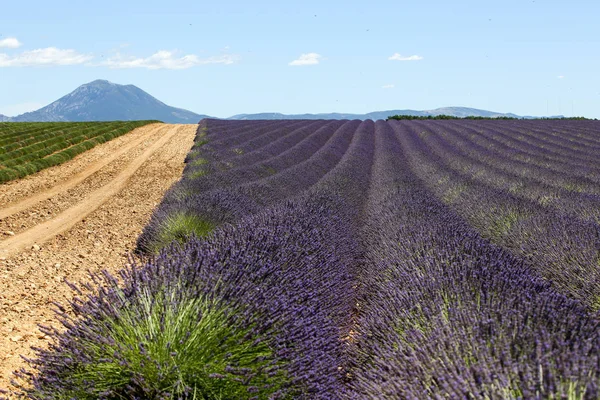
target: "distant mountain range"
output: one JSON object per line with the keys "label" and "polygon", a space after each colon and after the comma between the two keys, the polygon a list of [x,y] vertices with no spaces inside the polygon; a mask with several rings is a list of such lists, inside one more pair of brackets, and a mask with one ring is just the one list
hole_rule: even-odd
{"label": "distant mountain range", "polygon": [[[41,109],[14,117],[7,117],[0,114],[0,122],[21,122],[86,121],[131,120],[145,120],[152,119],[170,123],[197,123],[202,119],[211,117],[175,107],[168,106],[134,85],[122,85],[103,80],[97,80],[78,87],[72,92]],[[528,116],[523,117],[510,113],[501,113],[465,107],[447,107],[431,110],[397,110],[377,111],[364,114],[331,113],[319,114],[289,114],[273,113],[239,114],[226,119],[250,120],[265,119],[271,120],[284,119],[358,119],[362,120],[371,119],[385,119],[393,115],[405,115],[426,116],[447,115],[459,117],[471,116],[496,117],[535,118]]]}
{"label": "distant mountain range", "polygon": [[262,119],[274,120],[279,119],[358,119],[363,120],[370,119],[374,120],[385,119],[393,115],[435,116],[440,115],[448,115],[458,117],[476,116],[485,117],[502,117],[525,118],[538,118],[530,116],[520,116],[510,113],[501,113],[478,109],[463,107],[446,107],[430,110],[412,110],[408,109],[402,110],[397,110],[377,111],[364,114],[331,113],[319,114],[292,114],[270,113],[246,114],[240,114],[233,116],[227,119],[255,120]]}
{"label": "distant mountain range", "polygon": [[159,120],[170,123],[196,123],[208,116],[198,114],[182,109],[168,106],[134,85],[120,85],[104,80],[97,80],[90,83],[82,85],[72,92],[52,103],[36,111],[30,112],[11,118],[10,121],[17,122],[30,122],[39,121],[43,122],[66,121],[98,121],[121,120]]}

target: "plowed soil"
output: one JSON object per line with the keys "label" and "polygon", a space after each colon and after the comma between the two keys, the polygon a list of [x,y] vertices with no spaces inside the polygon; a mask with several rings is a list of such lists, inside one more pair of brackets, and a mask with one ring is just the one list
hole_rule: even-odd
{"label": "plowed soil", "polygon": [[167,189],[181,177],[185,157],[192,145],[197,125],[178,125],[155,124],[142,127],[80,155],[69,162],[17,181],[0,185],[0,388],[8,389],[13,371],[26,365],[19,355],[34,356],[31,346],[44,347],[49,341],[38,329],[37,324],[56,325],[52,302],[66,303],[73,294],[64,281],[77,282],[86,281],[88,271],[108,270],[113,273],[124,267],[140,233]]}

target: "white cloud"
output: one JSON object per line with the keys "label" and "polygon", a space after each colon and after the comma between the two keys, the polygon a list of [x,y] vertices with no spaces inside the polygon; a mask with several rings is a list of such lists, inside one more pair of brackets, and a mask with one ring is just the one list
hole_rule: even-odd
{"label": "white cloud", "polygon": [[[186,55],[179,58],[175,52],[161,50],[146,58],[129,56],[124,56],[117,52],[116,55],[103,62],[89,62],[95,58],[90,54],[83,54],[71,49],[60,49],[53,47],[25,51],[15,55],[9,55],[5,53],[0,53],[0,67],[14,67],[72,65],[84,64],[86,66],[102,66],[114,69],[133,68],[144,68],[153,70],[160,69],[170,69],[177,70],[190,68],[196,66],[210,64],[232,64],[239,60],[239,56],[226,54],[205,58],[201,58],[195,55]],[[125,43],[119,47],[123,48],[129,45]]]}
{"label": "white cloud", "polygon": [[566,77],[564,75],[560,75],[556,77],[559,79],[563,79]]}
{"label": "white cloud", "polygon": [[45,104],[40,103],[36,102],[28,102],[24,103],[9,105],[0,106],[0,114],[8,116],[16,116],[28,112],[37,110],[43,107]]}
{"label": "white cloud", "polygon": [[224,55],[211,57],[202,59],[195,55],[186,55],[177,59],[174,52],[161,50],[146,58],[124,57],[119,54],[110,58],[106,61],[96,66],[107,66],[114,69],[133,68],[144,68],[153,70],[160,69],[167,69],[178,70],[185,69],[201,65],[212,64],[232,64],[236,62],[239,57],[234,55]]}
{"label": "white cloud", "polygon": [[0,48],[17,48],[21,46],[22,45],[16,38],[10,37],[5,39],[0,40]]}
{"label": "white cloud", "polygon": [[403,56],[399,53],[395,53],[387,59],[390,59],[388,60],[401,61],[416,61],[423,60],[423,57],[418,55],[407,56]]}
{"label": "white cloud", "polygon": [[393,84],[385,84],[387,85],[383,85],[382,88],[385,89],[391,89],[395,87],[395,85]]}
{"label": "white cloud", "polygon": [[299,58],[290,62],[289,65],[292,66],[297,66],[314,65],[319,64],[319,60],[323,57],[322,56],[316,53],[304,53],[306,54],[301,54]]}
{"label": "white cloud", "polygon": [[81,54],[74,50],[70,49],[60,49],[53,47],[39,49],[23,52],[15,56],[9,56],[3,53],[0,53],[0,67],[17,67],[40,66],[73,65],[82,64],[94,58],[90,55]]}

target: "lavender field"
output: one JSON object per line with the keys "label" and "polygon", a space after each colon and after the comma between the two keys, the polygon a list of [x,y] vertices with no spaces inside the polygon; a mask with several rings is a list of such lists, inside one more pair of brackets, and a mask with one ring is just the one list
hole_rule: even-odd
{"label": "lavender field", "polygon": [[165,196],[139,240],[139,253],[156,256],[116,277],[97,275],[73,304],[75,316],[64,313],[65,333],[47,329],[57,342],[30,362],[33,372],[22,372],[19,379],[34,383],[21,389],[32,398],[135,398],[230,399],[234,398],[383,399],[600,399],[600,121],[521,120],[373,121],[324,120],[232,121],[206,119],[200,122],[195,145],[189,154],[183,178]]}

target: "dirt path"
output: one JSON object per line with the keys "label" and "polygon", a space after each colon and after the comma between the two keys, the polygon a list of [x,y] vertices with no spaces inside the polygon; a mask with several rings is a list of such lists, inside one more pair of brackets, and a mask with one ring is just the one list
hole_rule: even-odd
{"label": "dirt path", "polygon": [[32,356],[31,346],[45,346],[48,339],[38,331],[37,324],[55,323],[51,309],[53,301],[65,303],[72,293],[64,282],[65,277],[74,282],[86,280],[87,271],[105,269],[114,272],[124,266],[139,234],[166,190],[182,175],[183,161],[193,142],[197,125],[172,125],[156,124],[136,129],[131,133],[95,148],[62,165],[0,187],[0,234],[0,269],[0,388],[6,388],[14,370],[25,365],[19,355]]}
{"label": "dirt path", "polygon": [[0,220],[4,219],[19,212],[26,210],[40,202],[49,199],[74,187],[101,169],[142,144],[148,137],[157,132],[162,128],[162,124],[151,124],[151,131],[143,130],[145,134],[135,139],[130,141],[112,153],[89,164],[82,170],[65,181],[55,185],[46,190],[40,191],[26,198],[17,201],[5,206],[0,209]]}
{"label": "dirt path", "polygon": [[[0,242],[0,257],[6,258],[19,252],[37,243],[42,243],[55,236],[69,229],[84,218],[117,193],[122,190],[130,178],[152,154],[162,147],[175,135],[180,127],[174,126],[127,166],[112,180],[105,185],[90,193],[81,201],[50,220],[26,230],[18,235],[11,237]],[[45,194],[41,193],[22,202],[38,203],[37,198],[44,200]],[[62,192],[61,183],[50,191]],[[65,186],[69,185],[77,177],[68,181]]]}

